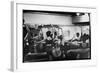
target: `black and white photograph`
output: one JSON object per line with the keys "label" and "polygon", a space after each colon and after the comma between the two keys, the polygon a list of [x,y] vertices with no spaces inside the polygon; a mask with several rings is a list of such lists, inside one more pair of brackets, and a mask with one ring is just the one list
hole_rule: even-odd
{"label": "black and white photograph", "polygon": [[96,65],[97,61],[97,48],[96,44],[98,39],[96,39],[96,33],[95,35],[96,29],[95,31],[96,27],[96,8],[92,7],[82,7],[62,5],[36,4],[29,2],[14,2],[13,5],[14,6],[12,12],[12,37],[11,62],[11,69],[14,71],[29,71],[38,70],[57,69],[75,67],[75,68],[78,67],[92,66]]}
{"label": "black and white photograph", "polygon": [[38,10],[31,10],[23,9],[22,12],[22,44],[23,42],[22,51],[22,58],[23,63],[35,62],[39,62],[56,61],[66,61],[83,60],[91,60],[91,25],[90,20],[91,22],[90,14],[92,13],[84,12],[78,12],[56,11]]}

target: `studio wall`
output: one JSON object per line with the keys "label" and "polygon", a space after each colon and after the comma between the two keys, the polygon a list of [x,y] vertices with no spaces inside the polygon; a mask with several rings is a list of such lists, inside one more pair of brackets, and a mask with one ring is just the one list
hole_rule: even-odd
{"label": "studio wall", "polygon": [[43,14],[35,13],[36,14],[30,13],[24,13],[24,16],[25,24],[28,24],[26,23],[34,25],[35,24],[58,24],[62,25],[60,24],[67,25],[72,25],[72,17],[69,15],[63,16],[65,15],[60,15],[54,14],[56,15],[52,14],[48,14],[42,13]]}

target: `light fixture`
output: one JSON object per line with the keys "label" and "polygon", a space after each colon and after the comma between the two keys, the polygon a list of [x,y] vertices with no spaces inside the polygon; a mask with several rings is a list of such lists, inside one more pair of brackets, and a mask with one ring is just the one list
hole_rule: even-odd
{"label": "light fixture", "polygon": [[80,13],[76,13],[77,16],[80,16]]}

